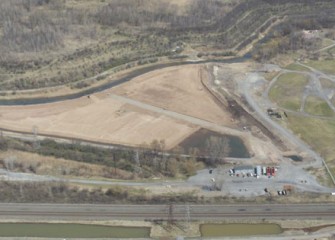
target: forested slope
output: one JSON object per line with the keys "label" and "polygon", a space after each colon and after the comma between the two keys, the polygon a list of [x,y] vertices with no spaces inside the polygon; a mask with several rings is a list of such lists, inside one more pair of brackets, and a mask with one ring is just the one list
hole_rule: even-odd
{"label": "forested slope", "polygon": [[[140,64],[152,63],[158,61],[158,57],[175,55],[175,48],[179,46],[181,52],[185,47],[193,49],[201,55],[211,52],[233,54],[242,49],[270,27],[272,23],[277,21],[281,23],[282,28],[300,29],[305,28],[319,28],[333,26],[335,21],[334,13],[335,7],[335,2],[330,0],[313,1],[309,0],[297,0],[293,1],[285,0],[233,0],[229,1],[219,0],[187,0],[181,1],[155,0],[111,0],[107,1],[81,0],[2,0],[0,4],[0,90],[15,90],[30,89],[68,84],[72,88],[87,88],[89,84],[77,81],[91,77],[111,68],[122,65],[127,68]],[[2,95],[9,94],[2,91]]]}

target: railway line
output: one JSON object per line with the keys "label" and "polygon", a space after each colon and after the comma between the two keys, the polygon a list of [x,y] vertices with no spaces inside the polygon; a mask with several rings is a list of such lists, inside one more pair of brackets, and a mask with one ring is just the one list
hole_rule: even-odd
{"label": "railway line", "polygon": [[213,220],[236,219],[316,219],[335,220],[335,206],[331,204],[325,204],[321,205],[313,204],[273,204],[257,205],[253,204],[249,205],[160,205],[92,205],[85,204],[83,205],[65,204],[3,204],[0,204],[0,219],[16,219],[25,220],[38,219],[77,220],[148,220],[152,221],[157,220],[166,220],[170,219],[179,220],[184,220],[186,215],[189,214],[190,218],[194,220]]}

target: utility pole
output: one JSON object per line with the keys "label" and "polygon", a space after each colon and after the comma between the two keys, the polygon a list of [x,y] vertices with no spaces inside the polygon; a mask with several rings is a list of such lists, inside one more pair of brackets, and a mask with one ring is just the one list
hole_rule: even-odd
{"label": "utility pole", "polygon": [[138,150],[136,150],[134,158],[136,166],[135,167],[135,172],[137,173],[141,173],[142,171],[140,164],[139,155],[139,154]]}
{"label": "utility pole", "polygon": [[38,140],[38,127],[34,125],[32,129],[33,135],[33,148],[36,150],[40,148],[40,142]]}
{"label": "utility pole", "polygon": [[115,176],[117,172],[116,163],[116,155],[114,151],[112,149],[112,155],[114,170],[114,171]]}
{"label": "utility pole", "polygon": [[172,203],[168,206],[168,227],[172,227],[173,223],[174,225],[174,220],[173,211],[174,207]]}
{"label": "utility pole", "polygon": [[187,203],[186,208],[186,217],[185,215],[187,227],[188,229],[190,226],[191,217],[190,216],[190,207]]}

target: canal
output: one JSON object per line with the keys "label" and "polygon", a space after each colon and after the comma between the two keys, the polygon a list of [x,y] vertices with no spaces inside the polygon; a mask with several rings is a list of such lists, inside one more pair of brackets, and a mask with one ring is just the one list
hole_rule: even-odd
{"label": "canal", "polygon": [[0,237],[34,237],[57,238],[149,238],[151,229],[150,227],[133,227],[113,226],[95,225],[81,224],[41,223],[0,223]]}
{"label": "canal", "polygon": [[234,223],[227,224],[202,224],[200,227],[201,237],[213,237],[236,236],[249,236],[264,235],[268,235],[279,234],[283,232],[283,229],[278,224],[264,223],[256,224]]}

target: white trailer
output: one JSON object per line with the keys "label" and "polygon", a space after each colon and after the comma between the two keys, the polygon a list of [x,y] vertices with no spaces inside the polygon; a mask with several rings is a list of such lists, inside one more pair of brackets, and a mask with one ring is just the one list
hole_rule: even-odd
{"label": "white trailer", "polygon": [[256,174],[257,176],[261,176],[262,174],[262,167],[260,166],[256,166]]}

